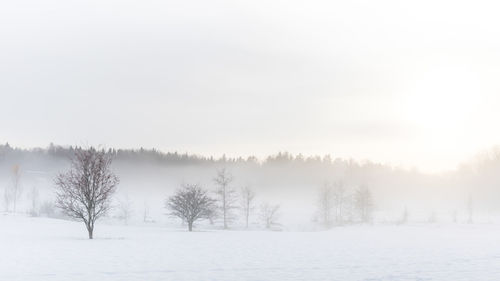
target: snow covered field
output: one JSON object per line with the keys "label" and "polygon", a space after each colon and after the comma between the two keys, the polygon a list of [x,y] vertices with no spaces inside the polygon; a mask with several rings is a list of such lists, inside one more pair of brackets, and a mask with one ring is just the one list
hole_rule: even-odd
{"label": "snow covered field", "polygon": [[53,219],[6,215],[0,215],[0,280],[173,280],[177,281],[190,280],[363,280],[500,280],[500,225],[450,225],[360,226],[336,228],[329,231],[315,232],[213,231],[197,231],[192,233],[159,225],[124,226],[120,225],[96,225],[95,240],[88,240],[83,224]]}

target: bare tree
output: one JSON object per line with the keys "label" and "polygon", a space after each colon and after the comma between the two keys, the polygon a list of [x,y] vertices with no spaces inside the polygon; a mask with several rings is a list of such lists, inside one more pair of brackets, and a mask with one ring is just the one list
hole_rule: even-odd
{"label": "bare tree", "polygon": [[347,193],[347,189],[343,186],[345,185],[340,181],[331,184],[327,182],[321,187],[319,191],[318,204],[318,210],[321,222],[327,227],[329,227],[334,223],[340,225],[345,221],[345,217],[348,213],[347,211],[349,204],[349,200],[350,198]]}
{"label": "bare tree", "polygon": [[212,212],[215,207],[215,201],[208,196],[208,192],[197,185],[184,184],[181,189],[177,190],[174,195],[168,198],[165,204],[165,207],[170,210],[170,215],[179,218],[188,223],[188,230],[192,232],[193,224],[194,222],[201,219],[209,219]]}
{"label": "bare tree", "polygon": [[372,218],[372,213],[374,205],[373,202],[373,198],[371,192],[366,185],[361,185],[355,192],[354,198],[355,202],[354,202],[360,218],[362,222],[369,222]]}
{"label": "bare tree", "polygon": [[344,221],[345,211],[348,202],[346,202],[349,198],[347,195],[347,190],[344,185],[342,181],[338,181],[333,184],[333,195],[335,210],[335,222],[338,224],[343,224]]}
{"label": "bare tree", "polygon": [[334,207],[334,192],[332,187],[330,183],[326,182],[319,190],[318,203],[318,213],[320,221],[327,227],[330,227],[332,223],[332,214]]}
{"label": "bare tree", "polygon": [[17,209],[17,201],[20,196],[21,196],[22,190],[20,182],[21,178],[21,173],[19,165],[14,165],[12,169],[12,184],[6,187],[4,191],[5,210],[9,213],[11,204],[13,204],[13,213],[16,213]]}
{"label": "bare tree", "polygon": [[237,196],[236,192],[230,185],[233,179],[231,174],[224,168],[218,170],[217,175],[214,179],[216,186],[216,193],[218,197],[219,205],[223,219],[223,223],[224,229],[227,229],[229,224],[234,218],[233,209],[236,209],[235,203],[236,205]]}
{"label": "bare tree", "polygon": [[246,186],[241,189],[241,206],[245,220],[246,226],[247,229],[249,225],[249,217],[254,208],[253,203],[255,196],[255,192],[250,187]]}
{"label": "bare tree", "polygon": [[217,206],[215,204],[215,207],[211,209],[208,215],[208,219],[210,224],[213,225],[214,225],[215,221],[219,216],[219,214]]}
{"label": "bare tree", "polygon": [[408,222],[409,214],[408,208],[405,206],[401,217],[399,221],[398,220],[398,224],[406,224]]}
{"label": "bare tree", "polygon": [[10,205],[12,201],[12,193],[10,188],[9,187],[5,187],[4,190],[4,208],[5,212],[10,212]]}
{"label": "bare tree", "polygon": [[278,218],[280,206],[278,205],[272,205],[268,203],[263,203],[260,208],[261,214],[261,218],[264,223],[266,228],[269,229],[273,227],[274,226],[278,226],[277,220]]}
{"label": "bare tree", "polygon": [[144,224],[145,223],[151,221],[151,219],[149,217],[149,205],[147,201],[144,201],[143,219]]}
{"label": "bare tree", "polygon": [[77,149],[71,164],[70,170],[64,173],[58,175],[55,181],[57,187],[56,196],[56,205],[68,216],[83,221],[88,231],[89,239],[93,239],[93,233],[95,221],[104,215],[109,211],[111,198],[115,191],[119,181],[118,177],[111,172],[110,168],[112,161],[112,155],[102,150],[98,150],[92,147],[88,149]]}
{"label": "bare tree", "polygon": [[54,203],[51,201],[45,201],[41,203],[39,210],[39,214],[48,217],[56,217],[56,212]]}
{"label": "bare tree", "polygon": [[129,198],[128,196],[124,196],[118,203],[118,217],[127,225],[133,213],[133,203]]}
{"label": "bare tree", "polygon": [[35,217],[39,215],[39,194],[38,190],[36,186],[33,186],[31,191],[29,195],[31,200],[31,204],[30,215]]}
{"label": "bare tree", "polygon": [[13,190],[13,212],[16,213],[17,209],[17,200],[21,195],[22,191],[20,183],[21,173],[19,165],[14,165],[13,170],[13,186],[12,184]]}

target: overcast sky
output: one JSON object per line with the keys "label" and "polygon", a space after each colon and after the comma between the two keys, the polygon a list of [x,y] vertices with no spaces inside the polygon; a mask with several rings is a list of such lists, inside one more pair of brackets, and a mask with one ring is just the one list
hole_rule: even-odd
{"label": "overcast sky", "polygon": [[0,2],[0,141],[23,147],[46,146],[51,142],[64,145],[85,144],[132,148],[145,147],[209,155],[256,155],[260,157],[282,151],[306,154],[330,154],[334,157],[349,157],[418,168],[425,171],[449,169],[480,151],[500,143],[500,19],[495,1],[234,1],[182,1],[152,0],[134,1],[17,0]]}

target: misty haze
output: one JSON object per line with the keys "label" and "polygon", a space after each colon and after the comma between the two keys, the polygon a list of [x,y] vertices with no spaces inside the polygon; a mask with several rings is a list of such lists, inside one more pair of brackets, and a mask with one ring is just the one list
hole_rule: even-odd
{"label": "misty haze", "polygon": [[370,1],[117,1],[0,0],[0,252],[0,280],[171,280],[175,281],[212,280],[356,280],[500,280],[500,130],[496,130],[500,117],[500,30],[499,5],[493,1],[459,2],[449,0],[406,2],[392,0]]}

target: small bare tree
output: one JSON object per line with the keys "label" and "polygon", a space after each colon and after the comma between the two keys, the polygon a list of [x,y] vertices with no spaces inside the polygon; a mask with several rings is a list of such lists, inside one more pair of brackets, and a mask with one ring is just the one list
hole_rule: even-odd
{"label": "small bare tree", "polygon": [[4,211],[6,212],[10,212],[10,206],[12,199],[12,193],[9,187],[5,187],[4,190]]}
{"label": "small bare tree", "polygon": [[39,214],[48,217],[56,217],[56,211],[55,207],[54,202],[50,201],[45,201],[40,205]]}
{"label": "small bare tree", "polygon": [[344,217],[346,214],[346,209],[348,202],[349,197],[347,194],[347,190],[344,185],[342,181],[338,181],[333,184],[333,195],[335,210],[335,222],[338,224],[343,224],[344,222]]}
{"label": "small bare tree", "polygon": [[334,192],[332,186],[327,182],[319,189],[318,204],[318,213],[320,221],[327,227],[330,227],[332,223],[332,212],[334,208]]}
{"label": "small bare tree", "polygon": [[224,229],[228,228],[229,224],[234,218],[233,209],[236,209],[235,203],[236,205],[237,196],[236,192],[230,185],[233,179],[231,174],[224,168],[218,170],[217,175],[214,179],[216,186],[216,193],[218,197],[219,205],[223,220],[223,225]]}
{"label": "small bare tree", "polygon": [[214,208],[211,209],[208,215],[209,224],[214,225],[215,221],[219,216],[219,211],[216,205],[214,203]]}
{"label": "small bare tree", "polygon": [[208,196],[208,192],[197,185],[184,184],[181,189],[177,190],[174,195],[168,198],[165,204],[165,207],[170,210],[170,215],[179,218],[188,223],[188,230],[192,232],[193,224],[194,222],[201,219],[209,219],[215,207],[215,201]]}
{"label": "small bare tree", "polygon": [[261,214],[261,218],[264,223],[266,228],[269,229],[273,227],[274,226],[278,226],[277,220],[278,218],[280,206],[278,205],[272,205],[268,203],[263,203],[260,208]]}
{"label": "small bare tree", "polygon": [[241,189],[241,208],[243,212],[244,218],[245,218],[246,228],[248,228],[249,224],[249,217],[254,208],[253,203],[255,197],[255,193],[250,187],[246,186]]}
{"label": "small bare tree", "polygon": [[33,186],[31,191],[29,195],[31,200],[31,207],[29,212],[31,216],[35,217],[39,215],[39,194],[38,190],[36,186]]}
{"label": "small bare tree", "polygon": [[151,220],[149,216],[149,205],[147,201],[144,201],[143,219],[143,221],[144,223],[152,221]]}
{"label": "small bare tree", "polygon": [[409,214],[408,208],[405,206],[401,217],[399,221],[398,220],[398,224],[406,224],[408,222]]}
{"label": "small bare tree", "polygon": [[347,193],[347,189],[343,186],[345,185],[340,181],[331,184],[327,182],[319,189],[318,206],[319,218],[326,227],[330,227],[334,223],[340,225],[344,223],[346,215],[348,215],[347,211],[349,204],[349,200],[350,198]]}
{"label": "small bare tree", "polygon": [[20,196],[21,196],[22,190],[20,182],[21,178],[21,173],[20,166],[18,165],[14,165],[12,169],[12,184],[6,187],[4,191],[5,210],[9,213],[11,204],[13,204],[13,213],[16,213],[17,209],[17,201]]}
{"label": "small bare tree", "polygon": [[13,186],[12,184],[13,192],[13,212],[16,213],[17,209],[17,200],[21,195],[22,191],[20,183],[21,175],[21,173],[19,165],[14,165],[13,170]]}
{"label": "small bare tree", "polygon": [[68,216],[84,222],[88,232],[89,239],[93,239],[93,233],[95,222],[109,211],[111,198],[115,191],[119,181],[118,177],[111,172],[110,168],[112,161],[112,155],[102,150],[98,150],[92,147],[88,149],[77,149],[71,164],[70,170],[57,176],[55,183],[57,188],[56,195],[56,205]]}
{"label": "small bare tree", "polygon": [[133,213],[133,203],[129,198],[128,196],[124,196],[118,203],[118,218],[122,220],[123,220],[124,224],[127,225]]}
{"label": "small bare tree", "polygon": [[355,192],[354,198],[355,202],[355,206],[358,212],[360,220],[363,222],[370,222],[372,218],[372,213],[374,205],[373,200],[372,194],[368,187],[364,185],[361,185]]}

